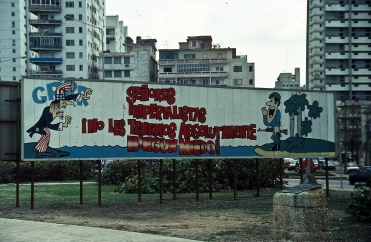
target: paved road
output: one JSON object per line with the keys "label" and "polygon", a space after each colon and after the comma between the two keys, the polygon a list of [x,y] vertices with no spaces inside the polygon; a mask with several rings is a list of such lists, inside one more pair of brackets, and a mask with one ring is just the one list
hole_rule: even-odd
{"label": "paved road", "polygon": [[0,218],[0,241],[9,242],[80,242],[84,241],[95,242],[138,242],[136,241],[145,242],[190,242],[195,240],[190,240],[178,238],[147,234],[115,230],[80,226],[59,224],[41,222],[25,221],[21,220]]}

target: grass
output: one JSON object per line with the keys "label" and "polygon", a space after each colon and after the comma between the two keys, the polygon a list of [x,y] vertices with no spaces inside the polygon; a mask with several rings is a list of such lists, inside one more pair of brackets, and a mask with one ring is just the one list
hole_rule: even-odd
{"label": "grass", "polygon": [[[111,207],[116,208],[124,207],[126,215],[136,217],[137,213],[157,213],[158,218],[163,218],[167,216],[175,217],[186,212],[197,214],[201,220],[209,218],[212,214],[213,218],[222,221],[227,218],[218,214],[238,214],[245,213],[257,217],[262,217],[259,225],[246,223],[244,228],[230,229],[226,228],[199,237],[195,236],[190,238],[206,241],[232,241],[256,238],[260,239],[269,237],[269,230],[273,225],[270,215],[273,210],[273,197],[280,189],[260,189],[260,197],[252,196],[257,191],[237,191],[237,201],[234,201],[233,191],[217,192],[213,194],[213,199],[209,200],[209,193],[199,193],[200,202],[196,202],[196,194],[192,193],[182,194],[177,194],[177,201],[173,200],[173,194],[163,194],[163,203],[160,207],[159,194],[141,194],[142,202],[138,204],[138,194],[122,194],[113,192],[114,186],[102,186],[102,204],[99,216]],[[80,187],[78,182],[74,184],[67,183],[58,185],[51,183],[35,184],[35,210],[29,210],[31,197],[31,186],[27,184],[20,184],[20,207],[27,208],[20,211],[15,209],[16,195],[16,188],[15,184],[0,185],[0,217],[17,218],[23,219],[24,214],[31,213],[36,210],[57,210],[71,208],[74,212],[83,214],[84,207],[97,208],[98,200],[98,186],[94,183],[83,183],[83,206],[80,205]],[[361,223],[354,218],[344,212],[346,207],[350,200],[350,191],[330,190],[330,197],[325,198],[329,214],[329,221],[328,226],[334,240],[345,241],[371,241],[371,224]],[[145,232],[153,234],[167,234],[162,231],[148,229],[139,232]],[[128,229],[124,225],[117,225],[116,229]],[[13,210],[14,214],[5,210]]]}

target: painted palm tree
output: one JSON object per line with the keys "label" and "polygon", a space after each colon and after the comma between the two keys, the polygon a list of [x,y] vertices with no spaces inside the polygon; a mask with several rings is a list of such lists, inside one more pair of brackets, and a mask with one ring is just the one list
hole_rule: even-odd
{"label": "painted palm tree", "polygon": [[302,113],[305,109],[305,105],[306,106],[310,104],[306,98],[306,94],[300,94],[302,95],[294,94],[289,99],[284,102],[285,107],[286,105],[285,112],[285,113],[289,113],[290,117],[290,136],[294,138],[295,122],[295,116],[297,116],[296,120],[297,122],[297,131],[298,137],[301,137],[302,121]]}

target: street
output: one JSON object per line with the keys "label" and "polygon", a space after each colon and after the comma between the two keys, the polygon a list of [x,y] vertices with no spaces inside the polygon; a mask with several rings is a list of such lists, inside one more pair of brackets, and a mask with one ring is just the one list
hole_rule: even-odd
{"label": "street", "polygon": [[[329,179],[329,188],[332,189],[354,190],[354,185],[350,185],[348,181],[346,176],[343,176],[342,187],[344,188],[341,188],[341,180],[339,179]],[[287,188],[288,187],[292,187],[300,184],[300,178],[297,179],[285,179],[283,180],[288,182]],[[317,182],[322,185],[323,188],[326,188],[326,180],[323,178],[316,178]]]}

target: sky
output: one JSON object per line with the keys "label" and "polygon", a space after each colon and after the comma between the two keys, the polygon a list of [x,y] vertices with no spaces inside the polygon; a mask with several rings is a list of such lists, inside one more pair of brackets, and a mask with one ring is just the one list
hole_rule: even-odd
{"label": "sky", "polygon": [[302,0],[181,0],[137,0],[133,1],[113,0],[106,0],[106,15],[118,15],[120,20],[128,27],[128,34],[134,41],[137,37],[157,39],[157,49],[179,49],[179,42],[186,42],[188,36],[195,36],[208,35],[212,36],[213,44],[220,44],[220,48],[236,48],[237,55],[246,55],[248,63],[255,63],[255,87],[272,88],[280,73],[294,73],[295,68],[300,68],[301,85],[305,84],[306,28],[306,1]]}

